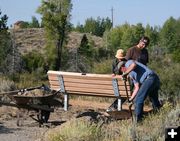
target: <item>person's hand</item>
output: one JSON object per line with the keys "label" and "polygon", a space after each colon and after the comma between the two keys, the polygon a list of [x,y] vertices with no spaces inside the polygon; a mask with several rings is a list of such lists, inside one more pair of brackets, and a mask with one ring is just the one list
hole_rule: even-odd
{"label": "person's hand", "polygon": [[133,100],[129,99],[127,104],[130,108],[133,104]]}
{"label": "person's hand", "polygon": [[113,73],[112,76],[113,77],[117,76]]}
{"label": "person's hand", "polygon": [[120,75],[117,77],[120,78],[122,80],[126,80],[126,76]]}

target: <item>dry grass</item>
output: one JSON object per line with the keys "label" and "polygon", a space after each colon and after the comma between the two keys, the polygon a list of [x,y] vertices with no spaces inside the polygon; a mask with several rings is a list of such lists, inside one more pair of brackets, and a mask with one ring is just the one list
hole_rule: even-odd
{"label": "dry grass", "polygon": [[95,124],[91,124],[91,123],[86,121],[86,120],[82,118],[82,119],[79,120],[73,119],[63,125],[52,130],[45,136],[45,140],[48,141],[93,141],[98,141],[99,138],[98,137],[100,132],[100,128]]}
{"label": "dry grass", "polygon": [[46,136],[46,141],[88,141],[92,140],[96,141],[133,141],[131,140],[142,141],[146,140],[151,141],[159,141],[164,140],[165,132],[165,128],[168,126],[175,126],[179,125],[180,121],[179,119],[180,111],[180,105],[178,104],[174,107],[169,103],[165,103],[165,104],[158,114],[151,114],[147,116],[141,124],[136,124],[134,123],[130,120],[117,121],[111,122],[108,124],[100,124],[103,122],[95,123],[97,124],[84,120],[74,119],[56,128],[49,131]]}
{"label": "dry grass", "polygon": [[3,77],[0,76],[0,92],[5,92],[10,91],[15,89],[15,85],[13,81],[8,80],[7,78]]}

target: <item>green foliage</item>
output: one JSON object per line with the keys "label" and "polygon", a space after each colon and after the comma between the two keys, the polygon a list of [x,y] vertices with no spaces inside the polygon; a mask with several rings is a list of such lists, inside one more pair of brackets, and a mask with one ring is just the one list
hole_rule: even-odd
{"label": "green foliage", "polygon": [[151,68],[156,71],[160,78],[161,84],[161,90],[160,92],[161,96],[165,98],[165,99],[178,97],[180,94],[180,74],[179,69],[180,71],[180,67],[179,63],[176,63],[172,62],[171,57],[172,56],[163,56],[161,59],[160,57],[158,61],[155,60],[151,62],[150,67]]}
{"label": "green foliage", "polygon": [[102,60],[99,62],[98,63],[94,63],[93,72],[93,73],[104,74],[111,74],[112,72],[111,68],[112,70],[111,66],[112,68],[112,60],[108,59],[110,60]]}
{"label": "green foliage", "polygon": [[173,61],[177,63],[180,62],[180,47],[174,51],[172,55]]}
{"label": "green foliage", "polygon": [[78,53],[82,55],[84,55],[88,57],[91,57],[92,55],[92,48],[89,44],[88,38],[87,38],[86,34],[84,34],[81,41],[80,47],[78,49]]}
{"label": "green foliage", "polygon": [[40,26],[38,19],[34,16],[32,16],[32,21],[29,26],[31,27],[29,28],[39,28]]}
{"label": "green foliage", "polygon": [[136,44],[137,44],[139,40],[144,34],[144,27],[143,29],[142,24],[138,23],[140,24],[130,26],[130,27],[125,30],[123,36],[122,34],[121,46],[120,46],[121,48],[126,50],[130,47],[131,47]]}
{"label": "green foliage", "polygon": [[179,33],[177,32],[180,27],[180,26],[176,20],[172,17],[170,17],[165,23],[162,28],[160,32],[161,42],[161,44],[164,48],[166,52],[167,53],[171,53],[177,49],[177,46],[178,48],[180,44]]}
{"label": "green foliage", "polygon": [[2,70],[4,67],[6,58],[8,55],[9,54],[10,54],[12,50],[11,45],[10,35],[8,31],[7,22],[8,18],[7,15],[2,15],[1,17],[1,10],[0,13],[0,72],[2,72]]}
{"label": "green foliage", "polygon": [[127,29],[125,33],[124,33],[122,37],[121,44],[120,48],[127,50],[128,48],[133,46],[134,44],[134,39],[133,32],[132,28],[128,28],[130,29]]}
{"label": "green foliage", "polygon": [[44,59],[42,55],[38,53],[34,52],[32,52],[28,53],[28,54],[23,56],[23,60],[25,64],[25,70],[29,71],[27,72],[32,72],[37,70],[38,68],[42,68],[42,67],[44,63]]}
{"label": "green foliage", "polygon": [[106,45],[108,49],[110,49],[115,53],[117,49],[121,48],[126,50],[127,49],[132,46],[135,45],[144,34],[145,30],[144,29],[140,23],[136,25],[132,25],[132,26],[127,23],[123,24],[125,25],[119,26],[118,26],[112,29],[108,32],[105,33],[103,38],[105,42],[109,45]]}
{"label": "green foliage", "polygon": [[[54,47],[51,43],[47,43],[47,45],[45,49],[45,53],[46,52],[44,59],[45,57],[45,61],[48,65],[49,69],[54,70],[56,70],[57,62],[58,64],[57,59],[57,51],[55,47],[54,49]],[[63,48],[62,53],[62,63],[61,61],[62,65],[61,70],[63,70],[67,69],[68,65],[67,60],[68,62],[68,58],[72,56],[69,56],[68,51],[66,48]]]}
{"label": "green foliage", "polygon": [[152,27],[148,24],[145,29],[145,36],[149,37],[150,41],[150,43],[148,49],[152,47],[153,46],[157,45],[159,38],[159,36],[158,27],[153,27],[155,28]]}
{"label": "green foliage", "polygon": [[34,16],[32,16],[32,21],[31,22],[23,21],[22,22],[20,25],[20,28],[40,28],[40,25],[38,19]]}
{"label": "green foliage", "polygon": [[95,60],[98,62],[101,60],[110,58],[112,55],[113,54],[114,56],[114,53],[109,49],[103,48],[105,47],[102,47],[98,48],[94,51],[96,51],[95,58]]}
{"label": "green foliage", "polygon": [[133,44],[136,44],[143,35],[144,35],[145,31],[145,30],[141,23],[138,23],[138,24],[134,26],[134,25],[131,27],[133,31],[134,41],[133,39]]}
{"label": "green foliage", "polygon": [[121,27],[117,27],[110,30],[111,31],[106,31],[103,38],[106,44],[105,47],[106,48],[109,50],[113,50],[111,51],[115,53],[117,49],[118,49],[121,44],[121,41],[124,30],[123,27],[124,29],[124,25],[121,29]]}
{"label": "green foliage", "polygon": [[59,39],[59,37],[64,36],[60,34],[63,33],[64,28],[67,28],[69,23],[68,24],[69,17],[70,19],[70,14],[69,14],[71,10],[72,5],[71,4],[71,0],[49,0],[47,1],[43,0],[42,3],[42,5],[38,8],[37,12],[41,14],[42,14],[42,24],[43,24],[47,34],[48,38],[52,39],[56,41],[56,39]]}
{"label": "green foliage", "polygon": [[0,17],[1,15],[0,20],[0,31],[2,32],[4,29],[5,31],[9,28],[7,26],[7,22],[8,18],[7,15],[5,15],[1,16],[2,13],[0,9]]}
{"label": "green foliage", "polygon": [[94,43],[87,38],[86,34],[84,34],[81,41],[80,46],[81,47],[77,48],[76,58],[77,62],[76,62],[80,72],[90,72],[94,61],[95,59],[96,53],[94,47],[93,49],[93,45]]}
{"label": "green foliage", "polygon": [[57,55],[55,58],[55,69],[58,70],[60,69],[62,65],[62,60],[61,62],[62,56],[63,45],[66,38],[66,36],[70,29],[70,25],[72,25],[69,23],[70,17],[70,12],[72,7],[71,0],[47,0],[49,1],[43,0],[42,3],[42,4],[38,9],[38,11],[41,15],[42,13],[42,23],[45,29],[46,35],[46,37],[49,43],[51,43],[50,47],[54,47],[52,48],[56,49]]}
{"label": "green foliage", "polygon": [[103,18],[102,20],[99,16],[96,20],[91,17],[92,18],[88,18],[85,22],[85,25],[84,26],[79,24],[78,24],[74,30],[77,31],[81,32],[90,33],[94,35],[102,37],[104,33],[106,30],[110,30],[112,26],[111,20],[107,17],[106,19]]}
{"label": "green foliage", "polygon": [[71,30],[76,31],[81,33],[84,33],[84,26],[82,24],[78,23],[76,27]]}

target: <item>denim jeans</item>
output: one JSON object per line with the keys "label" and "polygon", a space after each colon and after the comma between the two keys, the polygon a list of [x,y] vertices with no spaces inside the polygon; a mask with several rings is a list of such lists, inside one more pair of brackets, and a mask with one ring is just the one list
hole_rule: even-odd
{"label": "denim jeans", "polygon": [[150,75],[148,78],[145,79],[145,80],[140,87],[140,88],[136,96],[135,101],[135,114],[137,122],[142,120],[143,114],[143,110],[144,102],[147,96],[149,96],[152,103],[153,108],[155,108],[155,109],[160,107],[160,103],[158,99],[158,91],[160,87],[160,82],[158,76],[155,74]]}

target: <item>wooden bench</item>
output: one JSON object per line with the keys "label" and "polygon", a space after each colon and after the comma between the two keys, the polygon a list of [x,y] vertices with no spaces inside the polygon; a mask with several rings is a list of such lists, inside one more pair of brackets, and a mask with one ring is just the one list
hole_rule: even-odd
{"label": "wooden bench", "polygon": [[125,81],[120,79],[121,78],[112,78],[111,74],[90,74],[88,73],[86,74],[71,72],[53,71],[49,71],[47,72],[50,85],[50,89],[53,90],[59,91],[64,94],[64,110],[67,111],[68,107],[69,95],[74,95],[91,96],[102,97],[117,98],[118,100],[118,111],[122,110],[122,100],[123,98],[127,99],[131,94],[130,84],[129,81]]}

